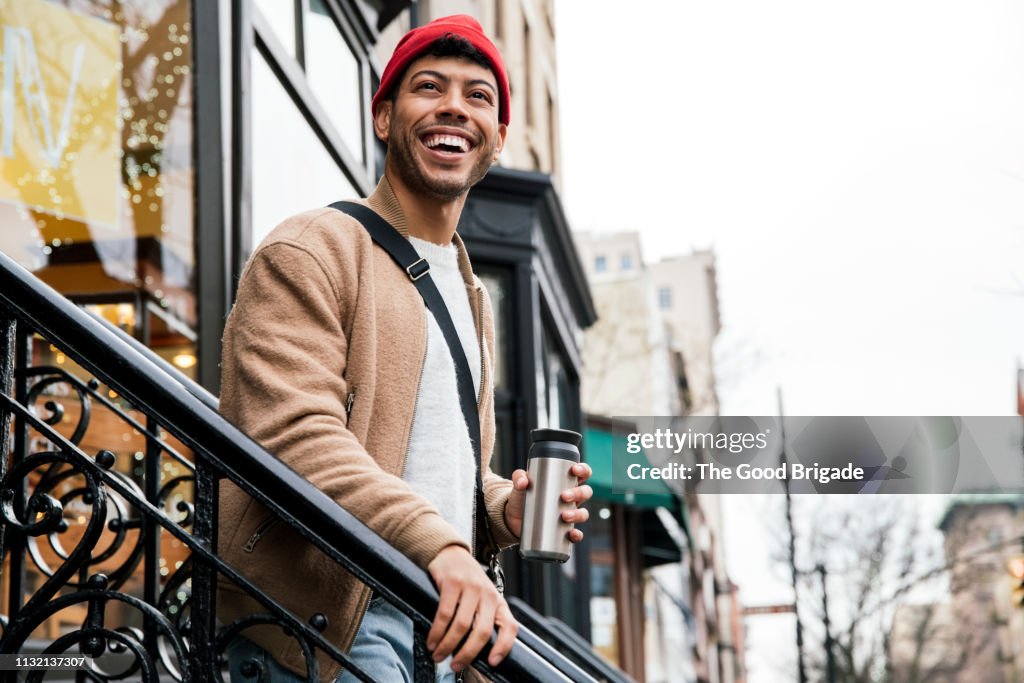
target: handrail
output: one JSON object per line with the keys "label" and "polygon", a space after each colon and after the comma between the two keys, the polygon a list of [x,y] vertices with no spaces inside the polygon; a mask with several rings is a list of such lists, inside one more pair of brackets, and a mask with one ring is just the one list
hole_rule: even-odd
{"label": "handrail", "polygon": [[635,683],[634,679],[624,672],[602,659],[595,653],[581,636],[559,620],[544,616],[532,608],[524,601],[516,597],[511,597],[508,602],[517,620],[523,625],[550,641],[557,642],[566,656],[577,664],[591,676],[597,680],[609,683]]}
{"label": "handrail", "polygon": [[141,356],[155,365],[173,380],[179,383],[198,400],[208,407],[215,411],[219,411],[219,400],[216,396],[187,376],[140,341],[96,313],[85,311],[91,317],[112,334],[116,335]]}
{"label": "handrail", "polygon": [[[64,353],[138,407],[153,411],[174,434],[202,457],[219,475],[228,477],[305,536],[333,560],[340,563],[414,619],[419,626],[429,625],[438,605],[438,593],[427,573],[300,475],[266,451],[220,415],[198,385],[186,386],[166,364],[123,334],[114,333],[105,324],[47,286],[5,254],[0,251],[0,315],[5,307],[12,316],[52,340],[59,340]],[[492,669],[484,661],[494,641],[494,634],[473,666],[479,670],[515,681],[593,680],[556,652],[542,657],[519,638],[505,661]],[[528,628],[520,632],[529,639]],[[346,547],[348,555],[337,548]]]}

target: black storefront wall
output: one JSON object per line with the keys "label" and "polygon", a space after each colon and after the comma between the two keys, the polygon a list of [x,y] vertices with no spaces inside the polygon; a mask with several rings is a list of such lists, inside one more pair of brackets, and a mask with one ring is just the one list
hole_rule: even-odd
{"label": "black storefront wall", "polygon": [[[495,471],[507,477],[515,468],[524,468],[530,444],[530,431],[540,426],[558,426],[582,432],[583,416],[579,400],[582,330],[594,322],[597,316],[562,207],[549,175],[495,167],[471,192],[458,227],[478,273],[487,281],[500,280],[504,292],[490,292],[495,301],[498,342],[496,365],[504,365],[504,382],[496,387],[495,402],[498,436]],[[590,634],[590,590],[589,551],[586,538],[566,567],[522,561],[514,550],[504,554],[509,593],[520,597],[542,613],[559,618],[589,640]]]}
{"label": "black storefront wall", "polygon": [[[470,194],[459,228],[478,272],[506,285],[498,332],[506,334],[500,349],[506,382],[495,393],[500,457],[495,469],[505,476],[526,463],[530,430],[543,425],[557,425],[581,431],[583,422],[579,399],[582,330],[597,318],[559,198],[548,175],[495,167]],[[216,393],[219,382],[220,340],[237,282],[252,247],[252,144],[252,76],[252,56],[258,53],[269,65],[310,128],[356,190],[365,192],[382,168],[383,147],[373,137],[369,116],[364,117],[365,163],[359,163],[335,131],[304,78],[303,21],[295,21],[299,60],[291,59],[258,9],[248,0],[192,1],[195,23],[195,184],[199,382]],[[521,597],[541,613],[561,619],[589,640],[589,548],[580,547],[568,567],[523,562],[514,551],[505,553],[509,594]],[[378,21],[394,3],[325,0],[324,4],[361,63],[359,92],[365,112],[380,73],[371,49],[379,34]],[[297,19],[310,10],[307,0],[296,2]]]}

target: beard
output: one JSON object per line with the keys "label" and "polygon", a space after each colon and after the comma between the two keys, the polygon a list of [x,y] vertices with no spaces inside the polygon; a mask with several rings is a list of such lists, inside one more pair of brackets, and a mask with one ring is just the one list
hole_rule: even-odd
{"label": "beard", "polygon": [[478,159],[463,177],[448,175],[433,175],[421,165],[414,152],[414,146],[421,144],[419,131],[411,130],[399,131],[393,119],[389,139],[387,154],[394,162],[391,166],[400,177],[404,185],[417,194],[431,197],[443,201],[452,201],[462,196],[485,176],[491,166],[496,144],[496,140],[476,146],[467,154],[478,153]]}

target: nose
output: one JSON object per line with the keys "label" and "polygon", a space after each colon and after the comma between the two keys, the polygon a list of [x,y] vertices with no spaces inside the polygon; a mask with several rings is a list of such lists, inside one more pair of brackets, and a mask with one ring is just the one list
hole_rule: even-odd
{"label": "nose", "polygon": [[468,121],[468,114],[465,102],[461,92],[458,88],[449,88],[439,103],[437,114],[439,118],[445,119],[449,119],[453,118],[461,122]]}

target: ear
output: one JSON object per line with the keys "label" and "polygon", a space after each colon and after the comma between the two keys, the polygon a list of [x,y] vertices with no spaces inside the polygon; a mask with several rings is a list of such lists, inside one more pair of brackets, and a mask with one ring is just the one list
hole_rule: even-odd
{"label": "ear", "polygon": [[498,133],[498,139],[495,148],[494,154],[492,159],[492,163],[497,163],[506,141],[507,133],[507,124],[499,124]]}
{"label": "ear", "polygon": [[389,100],[383,100],[380,103],[374,116],[374,130],[377,138],[386,144],[389,142],[389,133],[393,102]]}

